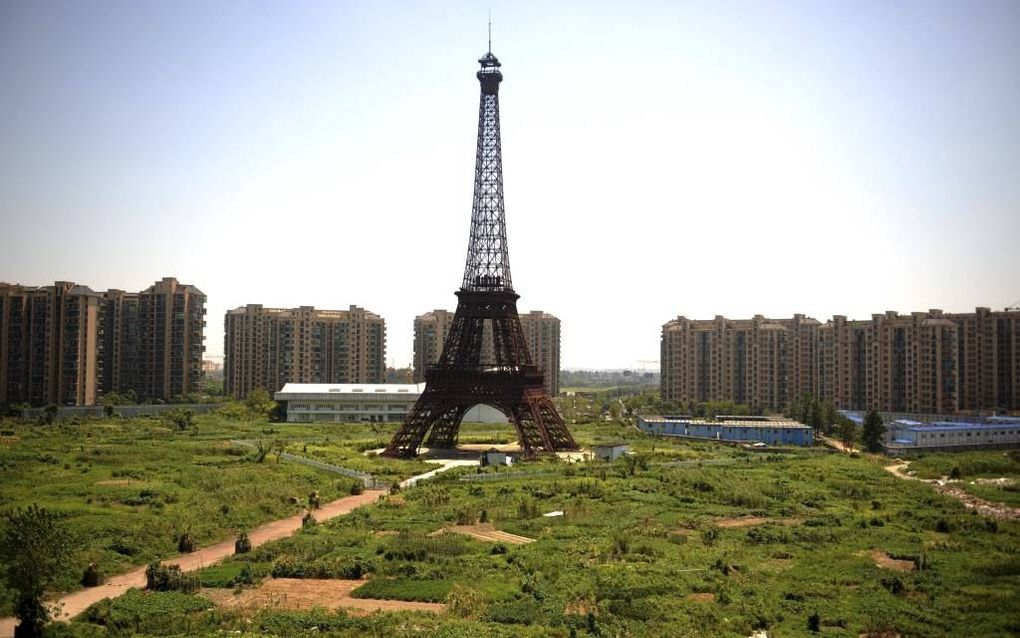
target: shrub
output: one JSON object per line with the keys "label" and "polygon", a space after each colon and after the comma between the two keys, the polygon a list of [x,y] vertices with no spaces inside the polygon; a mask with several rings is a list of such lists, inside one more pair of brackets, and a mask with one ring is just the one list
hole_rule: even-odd
{"label": "shrub", "polygon": [[482,596],[475,590],[455,583],[451,588],[445,600],[450,613],[463,618],[477,618],[484,606],[484,602]]}
{"label": "shrub", "polygon": [[84,571],[81,581],[82,587],[94,587],[103,584],[105,578],[99,566],[93,561],[89,563],[89,564]]}
{"label": "shrub", "polygon": [[313,515],[311,511],[307,511],[302,518],[302,528],[311,528],[316,526],[317,522]]}
{"label": "shrub", "polygon": [[375,571],[375,566],[370,562],[355,558],[345,557],[331,559],[327,558],[309,561],[304,561],[293,558],[281,559],[274,564],[270,574],[275,578],[304,578],[327,579],[342,579],[357,580],[362,578],[367,574]]}
{"label": "shrub", "polygon": [[252,549],[252,544],[246,532],[241,532],[235,543],[235,554],[242,554],[250,552]]}
{"label": "shrub", "polygon": [[490,606],[483,616],[484,620],[497,623],[529,625],[541,620],[542,610],[540,603],[533,598],[528,597],[515,600],[496,603]]}
{"label": "shrub", "polygon": [[350,495],[359,495],[363,493],[364,489],[363,485],[361,481],[355,481],[352,485],[349,491]]}
{"label": "shrub", "polygon": [[185,532],[179,539],[177,548],[180,553],[192,553],[195,549],[195,541],[189,532]]}
{"label": "shrub", "polygon": [[820,630],[820,617],[818,613],[814,611],[808,618],[807,623],[807,629],[813,633],[818,633]]}
{"label": "shrub", "polygon": [[707,546],[713,546],[718,538],[720,533],[718,528],[714,526],[702,530],[701,537],[703,544]]}
{"label": "shrub", "polygon": [[146,588],[152,591],[178,591],[186,593],[196,592],[200,585],[200,578],[195,574],[185,574],[178,565],[162,565],[158,562],[151,562],[146,569]]}

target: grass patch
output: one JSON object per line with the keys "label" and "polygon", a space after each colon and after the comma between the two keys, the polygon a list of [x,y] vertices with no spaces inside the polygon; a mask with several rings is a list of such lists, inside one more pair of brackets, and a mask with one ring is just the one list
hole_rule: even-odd
{"label": "grass patch", "polygon": [[444,602],[453,585],[453,580],[424,580],[404,579],[376,578],[367,582],[353,591],[352,596],[356,598],[365,598],[429,602]]}

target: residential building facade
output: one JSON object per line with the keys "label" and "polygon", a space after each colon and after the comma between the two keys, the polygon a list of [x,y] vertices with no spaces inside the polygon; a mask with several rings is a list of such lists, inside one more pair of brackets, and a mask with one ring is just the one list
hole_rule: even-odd
{"label": "residential building facade", "polygon": [[680,317],[663,326],[661,345],[661,389],[664,400],[681,402],[733,401],[760,410],[776,409],[813,390],[812,363],[815,357],[814,331],[819,325],[816,320],[798,314],[791,319],[769,319],[757,314],[753,319],[733,321],[719,315],[711,320],[698,321]]}
{"label": "residential building facade", "polygon": [[139,400],[168,400],[199,390],[204,333],[205,295],[195,287],[181,284],[172,278],[165,278],[139,294],[112,289],[102,294],[72,282],[56,282],[53,286],[33,287],[0,283],[0,402],[69,405],[93,405],[105,392],[134,393]]}
{"label": "residential building facade", "polygon": [[714,320],[696,321],[680,317],[663,325],[661,341],[661,392],[664,400],[683,403],[729,400],[763,411],[781,411],[800,396],[811,395],[832,401],[838,409],[942,413],[989,410],[1020,410],[1020,311],[995,312],[979,307],[975,313],[952,314],[934,310],[903,315],[893,312],[873,315],[870,320],[852,321],[839,314],[825,324],[799,314],[792,319],[767,319],[759,315],[750,320],[732,320],[717,316]]}
{"label": "residential building facade", "polygon": [[[519,314],[522,329],[533,363],[543,371],[545,389],[552,396],[559,394],[560,348],[560,319],[550,314],[539,310]],[[414,382],[419,383],[424,382],[426,367],[438,362],[454,316],[454,312],[438,309],[416,317],[414,321]],[[491,329],[483,331],[482,363],[494,363],[494,352]]]}
{"label": "residential building facade", "polygon": [[242,399],[251,391],[258,388],[274,393],[288,383],[384,383],[386,335],[384,318],[353,305],[347,310],[318,310],[309,306],[290,309],[265,308],[256,303],[228,311],[225,318],[224,369],[225,393]]}
{"label": "residential building facade", "polygon": [[0,402],[69,405],[89,405],[95,403],[98,390],[99,352],[99,310],[101,295],[87,287],[70,282],[57,281],[53,286],[29,287],[0,283]]}

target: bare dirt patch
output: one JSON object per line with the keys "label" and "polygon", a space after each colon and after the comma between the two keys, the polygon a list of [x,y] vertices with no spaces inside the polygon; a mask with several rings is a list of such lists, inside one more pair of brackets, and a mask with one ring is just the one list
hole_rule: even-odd
{"label": "bare dirt patch", "polygon": [[897,571],[914,571],[916,567],[914,561],[894,559],[886,553],[880,550],[874,549],[867,553],[874,560],[876,565],[882,568]]}
{"label": "bare dirt patch", "polygon": [[257,588],[244,590],[238,595],[227,589],[203,589],[201,595],[211,600],[221,608],[242,610],[251,612],[267,609],[306,610],[317,606],[332,610],[342,608],[356,614],[377,611],[423,611],[439,613],[446,609],[446,604],[405,601],[352,598],[350,593],[365,582],[361,580],[343,580],[270,578]]}
{"label": "bare dirt patch", "polygon": [[733,517],[731,518],[723,518],[714,520],[714,524],[723,529],[730,529],[747,527],[760,525],[768,523],[775,523],[790,526],[802,523],[804,519],[791,518],[781,519],[777,519],[761,517]]}
{"label": "bare dirt patch", "polygon": [[432,533],[431,535],[436,535],[444,533],[458,533],[467,535],[479,540],[491,542],[503,542],[503,543],[520,545],[534,542],[534,539],[496,530],[491,523],[481,523],[473,525],[459,525],[447,527]]}
{"label": "bare dirt patch", "polygon": [[713,602],[716,596],[714,593],[708,592],[706,593],[693,593],[688,595],[687,598],[693,601],[698,602]]}

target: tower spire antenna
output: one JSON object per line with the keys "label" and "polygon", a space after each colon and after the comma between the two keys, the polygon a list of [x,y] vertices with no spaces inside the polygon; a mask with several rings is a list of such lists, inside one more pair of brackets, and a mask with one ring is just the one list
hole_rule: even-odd
{"label": "tower spire antenna", "polygon": [[492,50],[491,43],[491,7],[488,12],[488,53],[491,54]]}

